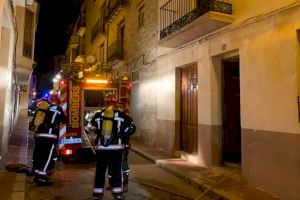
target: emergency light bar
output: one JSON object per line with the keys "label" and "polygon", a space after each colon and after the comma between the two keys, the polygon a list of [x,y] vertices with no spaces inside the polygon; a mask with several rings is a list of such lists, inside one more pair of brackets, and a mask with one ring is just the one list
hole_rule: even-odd
{"label": "emergency light bar", "polygon": [[87,83],[98,84],[104,84],[108,83],[108,81],[103,79],[87,79],[86,81]]}

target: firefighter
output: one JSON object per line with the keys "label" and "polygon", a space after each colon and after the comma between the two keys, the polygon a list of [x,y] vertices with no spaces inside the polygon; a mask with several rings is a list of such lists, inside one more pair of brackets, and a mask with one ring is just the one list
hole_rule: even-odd
{"label": "firefighter", "polygon": [[[122,176],[123,192],[127,192],[128,190],[129,176],[130,170],[128,162],[128,157],[130,146],[129,140],[130,142],[130,136],[136,131],[136,127],[131,118],[129,112],[123,109],[119,104],[118,109],[125,112],[125,116],[126,116],[124,121],[128,122],[127,123],[127,126],[131,127],[127,129],[125,128],[123,131],[127,133],[123,135],[122,140],[122,144],[124,144],[124,150],[122,156]],[[111,188],[111,173],[109,169],[108,173],[109,185],[106,190],[110,190]]]}
{"label": "firefighter", "polygon": [[130,128],[128,128],[127,130],[125,126],[123,131],[126,133],[122,138],[122,142],[124,145],[124,149],[122,159],[122,164],[123,182],[123,186],[124,192],[126,192],[128,191],[129,173],[130,171],[128,161],[128,157],[130,146],[129,142],[130,138],[131,135],[135,132],[136,128],[130,117],[127,114],[125,120]]}
{"label": "firefighter", "polygon": [[32,131],[37,131],[37,129],[39,126],[43,121],[45,117],[46,113],[47,110],[49,106],[48,99],[45,97],[41,97],[43,98],[38,99],[37,107],[34,113],[34,115],[32,119],[29,124],[29,129]]}
{"label": "firefighter", "polygon": [[33,180],[38,184],[48,183],[49,177],[53,171],[55,162],[57,159],[57,145],[59,133],[59,127],[65,120],[65,116],[63,110],[59,105],[59,99],[56,94],[52,94],[48,96],[49,106],[45,114],[43,122],[37,127],[35,134],[35,145],[33,155],[33,167],[35,175]]}
{"label": "firefighter", "polygon": [[111,186],[111,190],[115,200],[123,199],[122,176],[121,170],[122,166],[122,157],[125,146],[122,142],[122,139],[132,132],[133,123],[130,117],[120,110],[115,106],[117,102],[117,97],[113,94],[108,94],[105,99],[105,107],[96,112],[91,121],[92,126],[96,127],[95,131],[97,135],[95,147],[96,153],[96,171],[94,183],[94,189],[93,194],[94,200],[101,200],[103,196],[104,191],[105,179],[105,175],[107,170],[110,172],[111,178],[110,182]]}

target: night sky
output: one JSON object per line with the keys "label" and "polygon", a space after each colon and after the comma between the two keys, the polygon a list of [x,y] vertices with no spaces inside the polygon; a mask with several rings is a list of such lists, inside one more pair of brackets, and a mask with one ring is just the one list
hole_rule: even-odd
{"label": "night sky", "polygon": [[66,49],[69,38],[72,30],[72,26],[76,21],[79,15],[80,7],[83,1],[84,0],[36,0],[40,5],[40,9],[38,19],[38,23],[36,32],[35,45],[35,52],[34,59],[37,64],[34,70],[34,74],[36,74],[37,78],[37,90],[47,90],[52,88],[52,77],[55,72],[53,70],[54,68],[52,58],[57,55],[61,55],[65,54]]}
{"label": "night sky", "polygon": [[71,30],[71,24],[75,22],[79,14],[79,11],[82,0],[39,0],[40,6],[40,11],[38,19],[38,24],[36,32],[35,45],[35,60],[38,64],[38,66],[43,68],[53,56],[63,54],[65,53],[67,43],[70,36]]}

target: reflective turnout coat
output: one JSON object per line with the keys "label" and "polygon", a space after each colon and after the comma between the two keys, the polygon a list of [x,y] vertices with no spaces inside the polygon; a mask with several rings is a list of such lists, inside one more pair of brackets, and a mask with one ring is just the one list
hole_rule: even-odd
{"label": "reflective turnout coat", "polygon": [[113,194],[119,194],[123,192],[122,185],[121,170],[122,156],[125,146],[122,139],[130,135],[135,131],[135,127],[131,118],[123,112],[117,109],[113,106],[109,106],[98,111],[96,111],[91,121],[92,126],[96,127],[95,133],[97,134],[97,138],[95,143],[96,157],[97,160],[96,171],[94,186],[94,195],[100,195],[104,193],[105,175],[108,168],[111,176],[111,185]]}
{"label": "reflective turnout coat", "polygon": [[33,155],[33,168],[36,174],[43,176],[47,176],[49,171],[53,169],[55,161],[57,156],[56,147],[58,140],[59,132],[59,128],[60,124],[64,123],[65,119],[64,113],[61,107],[55,104],[51,104],[48,108],[46,112],[45,118],[42,124],[39,125],[35,134],[35,145]]}

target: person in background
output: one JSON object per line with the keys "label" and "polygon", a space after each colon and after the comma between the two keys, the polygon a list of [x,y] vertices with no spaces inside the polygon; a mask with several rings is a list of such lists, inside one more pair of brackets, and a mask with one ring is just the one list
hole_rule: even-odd
{"label": "person in background", "polygon": [[52,174],[57,157],[56,147],[58,142],[59,132],[59,126],[65,122],[65,116],[63,110],[59,104],[59,97],[55,94],[51,94],[48,98],[49,105],[46,111],[45,110],[45,115],[43,120],[41,124],[36,127],[35,136],[34,135],[35,141],[35,145],[33,154],[33,158],[34,180],[37,184],[42,184],[47,183],[51,174]]}
{"label": "person in background", "polygon": [[132,119],[123,112],[116,107],[117,99],[114,94],[108,94],[105,99],[105,106],[101,109],[95,112],[94,116],[91,120],[91,124],[95,127],[95,132],[97,135],[95,147],[96,153],[96,171],[95,175],[94,184],[93,196],[94,200],[102,200],[103,195],[104,191],[105,179],[106,171],[108,170],[110,174],[111,178],[110,177],[111,190],[115,200],[119,200],[123,199],[122,174],[121,172],[122,166],[123,153],[125,149],[125,145],[123,142],[123,138],[125,138],[132,133],[132,129],[134,125]]}

